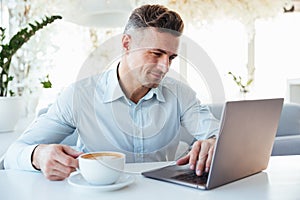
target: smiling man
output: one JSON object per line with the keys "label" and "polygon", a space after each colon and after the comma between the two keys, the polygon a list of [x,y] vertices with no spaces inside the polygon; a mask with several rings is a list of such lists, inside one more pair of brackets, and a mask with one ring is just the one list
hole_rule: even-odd
{"label": "smiling man", "polygon": [[[28,170],[40,170],[49,180],[62,180],[68,177],[78,166],[77,158],[82,152],[101,151],[119,151],[125,153],[127,162],[169,161],[175,159],[175,153],[180,141],[182,132],[186,132],[195,137],[196,141],[192,144],[191,151],[185,156],[177,160],[177,164],[190,164],[190,168],[195,170],[198,175],[209,170],[215,143],[214,135],[218,133],[218,122],[212,115],[207,106],[201,105],[194,91],[184,83],[166,76],[172,62],[177,55],[181,35],[184,27],[182,19],[177,13],[159,5],[144,5],[134,10],[131,15],[126,26],[122,39],[123,54],[120,63],[114,68],[76,82],[63,92],[54,104],[50,107],[48,112],[37,119],[15,143],[9,149],[5,158],[5,168],[10,168]],[[63,139],[75,132],[79,135],[76,148],[60,144]]]}
{"label": "smiling man", "polygon": [[170,31],[165,30],[161,28],[141,28],[139,29],[135,29],[131,31],[127,31],[122,38],[122,43],[124,50],[124,55],[121,62],[119,70],[119,81],[124,92],[133,102],[137,103],[142,97],[146,95],[151,88],[157,88],[160,83],[168,71],[172,61],[177,55],[179,43],[179,38],[177,35],[173,35]]}

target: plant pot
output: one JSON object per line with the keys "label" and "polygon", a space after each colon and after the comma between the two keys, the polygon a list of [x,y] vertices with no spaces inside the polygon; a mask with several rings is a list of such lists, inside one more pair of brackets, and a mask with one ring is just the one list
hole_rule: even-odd
{"label": "plant pot", "polygon": [[22,109],[22,101],[21,97],[0,97],[0,133],[3,132],[10,132],[15,130],[15,127],[20,117]]}

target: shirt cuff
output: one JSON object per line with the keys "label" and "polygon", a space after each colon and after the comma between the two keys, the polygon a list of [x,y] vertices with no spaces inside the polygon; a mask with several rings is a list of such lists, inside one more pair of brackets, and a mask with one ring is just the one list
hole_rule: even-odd
{"label": "shirt cuff", "polygon": [[39,171],[33,167],[31,160],[32,154],[37,145],[31,145],[26,147],[25,147],[22,152],[18,160],[18,167],[19,169],[23,169],[29,171]]}
{"label": "shirt cuff", "polygon": [[214,134],[210,136],[206,139],[216,139],[217,137],[218,136]]}

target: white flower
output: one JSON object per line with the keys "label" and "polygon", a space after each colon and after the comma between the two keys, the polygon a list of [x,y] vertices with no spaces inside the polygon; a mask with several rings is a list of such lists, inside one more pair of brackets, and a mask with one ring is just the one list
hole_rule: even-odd
{"label": "white flower", "polygon": [[[12,85],[15,84],[19,88],[24,88],[23,91],[18,91],[19,95],[23,95],[23,93],[31,93],[42,87],[40,80],[48,74],[52,66],[52,61],[49,55],[53,55],[58,47],[51,43],[51,39],[56,30],[55,27],[55,23],[49,27],[44,27],[42,31],[37,32],[34,36],[20,48],[12,59],[12,73],[15,78],[14,79]],[[27,27],[29,22],[35,24],[35,20],[41,22],[45,15],[49,16],[53,14],[55,10],[53,10],[59,7],[53,5],[58,5],[58,0],[53,0],[6,0],[10,15],[9,23],[10,25],[9,30],[11,34],[14,34],[22,28]]]}

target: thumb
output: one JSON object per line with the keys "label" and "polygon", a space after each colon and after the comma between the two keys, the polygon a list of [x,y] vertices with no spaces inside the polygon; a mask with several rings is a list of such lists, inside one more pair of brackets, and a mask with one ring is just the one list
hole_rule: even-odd
{"label": "thumb", "polygon": [[190,155],[189,154],[177,160],[176,163],[178,165],[184,165],[189,163]]}
{"label": "thumb", "polygon": [[63,149],[64,153],[66,153],[68,155],[74,157],[72,158],[76,158],[80,155],[84,153],[82,152],[80,152],[75,150],[69,146],[65,145],[63,145]]}

